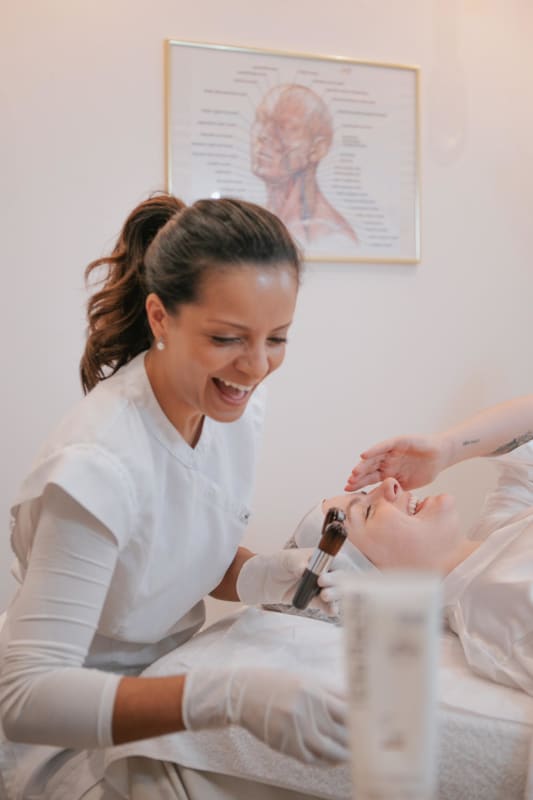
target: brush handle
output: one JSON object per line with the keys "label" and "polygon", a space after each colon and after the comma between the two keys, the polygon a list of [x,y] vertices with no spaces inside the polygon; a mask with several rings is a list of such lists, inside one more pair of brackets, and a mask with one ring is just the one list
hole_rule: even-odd
{"label": "brush handle", "polygon": [[304,572],[301,580],[295,593],[291,604],[298,610],[303,610],[308,606],[311,601],[319,592],[319,587],[317,582],[318,578],[318,574],[314,573],[310,569],[306,568]]}

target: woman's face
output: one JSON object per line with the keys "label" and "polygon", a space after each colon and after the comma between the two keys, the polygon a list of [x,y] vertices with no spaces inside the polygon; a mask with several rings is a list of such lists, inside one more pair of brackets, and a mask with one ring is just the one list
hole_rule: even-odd
{"label": "woman's face", "polygon": [[[182,305],[175,314],[162,313],[156,314],[158,298],[151,294],[147,301],[147,311],[155,338],[162,338],[165,346],[162,352],[152,348],[147,370],[158,401],[169,418],[186,439],[190,439],[204,414],[220,422],[232,422],[242,415],[253,392],[266,376],[279,367],[284,359],[287,335],[293,317],[298,287],[294,270],[288,263],[264,268],[253,265],[240,265],[210,272],[206,278],[196,302]],[[150,309],[150,297],[156,309]]]}
{"label": "woman's face", "polygon": [[369,493],[361,492],[341,495],[323,500],[323,512],[334,506],[342,508],[346,514],[346,525],[349,540],[378,568],[402,567],[440,570],[455,551],[462,538],[457,517],[454,498],[450,495],[430,496],[419,502],[410,492],[403,491],[396,479],[388,478]]}

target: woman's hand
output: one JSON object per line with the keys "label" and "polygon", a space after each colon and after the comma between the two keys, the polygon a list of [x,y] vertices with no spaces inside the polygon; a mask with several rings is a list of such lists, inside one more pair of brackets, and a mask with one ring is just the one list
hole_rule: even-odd
{"label": "woman's hand", "polygon": [[388,439],[370,448],[361,454],[361,461],[355,466],[347,480],[345,491],[353,491],[381,481],[388,477],[394,477],[404,489],[413,489],[427,484],[434,480],[441,470],[448,466],[448,450],[446,439],[440,434],[424,436],[405,436]]}
{"label": "woman's hand", "polygon": [[340,763],[348,758],[347,706],[342,690],[319,683],[315,677],[303,676],[283,670],[256,668],[237,667],[233,668],[209,668],[193,670],[186,676],[182,712],[186,729],[197,730],[235,724],[240,725],[273,749],[308,763]]}
{"label": "woman's hand", "polygon": [[352,491],[382,480],[387,477],[394,477],[404,489],[413,489],[429,483],[444,469],[467,459],[502,455],[509,452],[533,439],[533,395],[528,395],[490,407],[462,421],[444,432],[426,436],[403,436],[386,440],[365,451],[361,456],[361,460],[354,468],[346,483],[345,490]]}
{"label": "woman's hand", "polygon": [[[244,563],[237,580],[237,592],[240,600],[249,605],[279,603],[290,605],[301,578],[314,552],[314,548],[293,548],[283,550],[267,555],[255,555]],[[338,612],[337,596],[329,596],[327,591],[324,597],[321,592],[311,600],[310,607],[317,608],[329,616],[336,616]],[[340,553],[329,566],[329,571],[337,571],[349,568],[350,562]],[[323,584],[329,588],[330,582]]]}

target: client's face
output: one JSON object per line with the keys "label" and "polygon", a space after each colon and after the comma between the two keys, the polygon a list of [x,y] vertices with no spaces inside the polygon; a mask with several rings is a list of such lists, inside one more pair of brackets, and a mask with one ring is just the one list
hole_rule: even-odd
{"label": "client's face", "polygon": [[332,497],[323,501],[323,512],[334,506],[342,508],[346,514],[346,526],[349,540],[378,568],[397,567],[441,569],[462,540],[453,497],[449,495],[430,496],[419,502],[411,493],[403,490],[395,479],[388,478],[369,493],[359,492]]}

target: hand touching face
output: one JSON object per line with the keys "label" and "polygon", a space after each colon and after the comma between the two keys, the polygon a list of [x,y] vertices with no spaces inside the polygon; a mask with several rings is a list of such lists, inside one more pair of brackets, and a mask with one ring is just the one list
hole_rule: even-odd
{"label": "hand touching face", "polygon": [[433,481],[442,469],[449,465],[450,457],[450,444],[445,435],[435,434],[423,436],[402,436],[382,441],[361,454],[361,459],[353,469],[344,488],[348,491],[354,491],[389,477],[395,478],[404,488],[411,489],[423,486]]}

